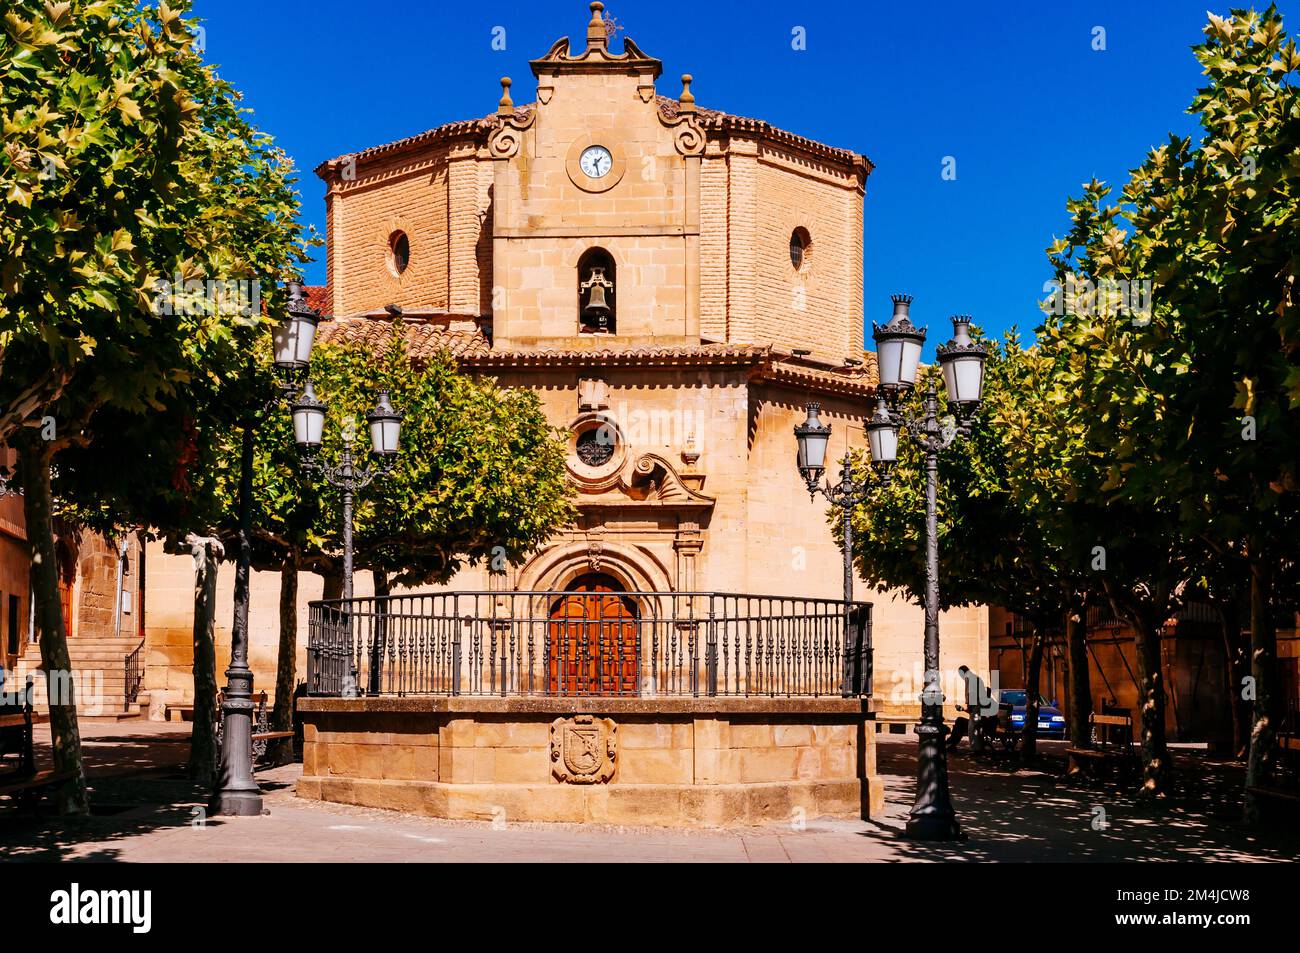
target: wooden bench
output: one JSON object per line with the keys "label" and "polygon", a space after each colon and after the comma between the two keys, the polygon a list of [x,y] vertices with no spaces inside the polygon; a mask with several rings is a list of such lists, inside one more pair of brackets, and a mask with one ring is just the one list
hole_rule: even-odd
{"label": "wooden bench", "polygon": [[9,705],[0,708],[0,750],[0,764],[16,759],[16,764],[8,770],[0,772],[0,797],[11,797],[24,809],[35,809],[43,792],[77,776],[75,771],[36,770],[33,741],[33,726],[48,722],[48,715],[34,712],[32,708],[33,680],[29,675],[22,697],[21,706]]}
{"label": "wooden bench", "polygon": [[1131,713],[1120,713],[1090,714],[1089,723],[1097,740],[1097,748],[1067,748],[1069,774],[1087,773],[1085,765],[1101,769],[1103,774],[1116,774],[1121,783],[1129,781],[1137,765],[1137,759],[1132,747],[1133,723]]}
{"label": "wooden bench", "polygon": [[[293,730],[283,731],[272,730],[270,724],[270,714],[267,709],[268,694],[263,690],[254,697],[254,709],[252,723],[252,746],[254,758],[259,759],[265,757],[268,747],[268,742],[275,739],[292,738],[294,734]],[[220,741],[223,723],[221,708],[224,698],[224,692],[219,692],[217,700],[218,710],[217,724],[218,728],[218,741]]]}
{"label": "wooden bench", "polygon": [[33,752],[33,727],[38,721],[32,709],[33,679],[28,675],[25,687],[17,702],[0,705],[0,766],[13,761],[16,755],[16,764],[0,774],[0,779],[30,777],[35,771]]}
{"label": "wooden bench", "polygon": [[71,770],[65,771],[46,770],[36,772],[25,777],[17,777],[0,781],[0,797],[12,797],[23,810],[35,810],[42,795],[51,789],[76,777],[76,772]]}
{"label": "wooden bench", "polygon": [[1293,803],[1300,803],[1300,772],[1296,772],[1294,761],[1300,753],[1300,736],[1288,732],[1277,735],[1273,770],[1274,784],[1249,787],[1247,790],[1258,797],[1274,801]]}

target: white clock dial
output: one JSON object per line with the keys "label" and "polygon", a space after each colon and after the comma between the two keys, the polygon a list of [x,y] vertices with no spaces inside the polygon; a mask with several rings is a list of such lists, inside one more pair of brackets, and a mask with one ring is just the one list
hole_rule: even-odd
{"label": "white clock dial", "polygon": [[592,178],[601,178],[608,174],[612,167],[612,156],[608,149],[599,145],[594,145],[585,149],[580,156],[579,166],[583,173]]}

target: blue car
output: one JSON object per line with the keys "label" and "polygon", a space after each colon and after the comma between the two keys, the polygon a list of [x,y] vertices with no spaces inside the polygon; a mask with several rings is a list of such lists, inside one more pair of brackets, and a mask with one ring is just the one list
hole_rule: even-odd
{"label": "blue car", "polygon": [[[1056,706],[1056,701],[1049,702],[1040,696],[1037,729],[1038,736],[1064,738],[1066,731],[1066,722],[1063,715]],[[1000,690],[998,693],[1000,704],[1011,706],[1010,720],[1012,730],[1018,732],[1022,729],[1026,713],[1027,699],[1027,691],[1021,690]]]}

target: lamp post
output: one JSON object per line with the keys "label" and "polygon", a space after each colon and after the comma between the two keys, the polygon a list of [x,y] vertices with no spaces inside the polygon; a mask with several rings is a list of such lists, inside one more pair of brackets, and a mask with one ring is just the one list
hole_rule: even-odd
{"label": "lamp post", "polygon": [[[843,595],[847,613],[853,598],[852,516],[853,508],[866,500],[871,485],[866,479],[858,479],[853,473],[850,453],[846,451],[841,463],[841,478],[839,483],[834,484],[822,479],[825,469],[825,460],[832,426],[819,421],[820,403],[812,402],[807,405],[805,422],[794,428],[798,449],[798,469],[807,486],[811,500],[820,492],[834,508],[841,510],[843,545]],[[887,474],[882,474],[882,482],[887,479]]]}
{"label": "lamp post", "polygon": [[[251,560],[251,519],[254,454],[253,433],[255,425],[253,407],[247,407],[243,418],[238,505],[238,534],[230,665],[226,671],[227,682],[222,703],[223,726],[218,785],[210,806],[214,814],[248,816],[262,813],[262,794],[252,775],[252,702],[253,674],[248,665],[248,619]],[[279,394],[267,402],[263,410],[284,403],[306,371],[320,314],[307,305],[300,281],[288,282],[289,301],[286,317],[273,332],[274,360],[280,388]],[[253,380],[254,358],[248,358],[248,379]]]}
{"label": "lamp post", "polygon": [[877,414],[867,429],[879,436],[872,442],[873,462],[886,469],[896,460],[898,430],[900,426],[919,444],[925,455],[926,521],[926,552],[924,648],[925,682],[921,696],[922,714],[918,727],[918,781],[916,797],[906,828],[907,837],[922,840],[952,840],[964,837],[949,795],[940,668],[937,495],[938,454],[959,436],[969,436],[982,396],[983,371],[988,349],[969,337],[969,316],[954,316],[954,339],[936,350],[946,386],[948,407],[957,419],[955,423],[940,419],[938,397],[932,377],[928,380],[921,417],[898,411],[900,400],[914,387],[924,331],[918,331],[909,319],[910,296],[894,295],[894,315],[884,327],[874,327],[881,373]]}
{"label": "lamp post", "polygon": [[[326,483],[342,492],[342,533],[344,550],[343,597],[345,604],[353,599],[353,511],[356,494],[375,480],[391,472],[398,452],[402,414],[392,407],[387,390],[381,392],[375,408],[367,414],[372,452],[379,462],[374,466],[364,466],[353,450],[354,439],[351,428],[345,428],[342,449],[337,465],[323,464],[316,455],[321,445],[326,405],[316,398],[312,384],[308,381],[300,398],[292,407],[295,442],[302,453],[301,466],[305,472],[317,472]],[[371,663],[369,692],[374,695],[379,689],[379,670],[375,658]],[[352,672],[353,694],[357,672]],[[379,652],[379,643],[376,639],[375,650]]]}

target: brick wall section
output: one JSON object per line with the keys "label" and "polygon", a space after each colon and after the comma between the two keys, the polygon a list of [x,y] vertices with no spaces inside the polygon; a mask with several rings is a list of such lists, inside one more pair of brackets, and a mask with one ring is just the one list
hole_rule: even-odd
{"label": "brick wall section", "polygon": [[[752,233],[744,238],[752,243],[756,273],[754,341],[773,342],[782,348],[808,348],[817,357],[832,361],[860,354],[862,266],[859,243],[849,238],[862,202],[852,178],[786,152],[764,147],[759,157],[756,181],[758,215]],[[794,269],[789,250],[791,234],[798,227],[806,228],[812,240],[799,270]]]}
{"label": "brick wall section", "polygon": [[[642,101],[633,75],[609,73],[560,77],[550,102],[538,105],[516,155],[506,161],[491,159],[485,134],[429,141],[416,150],[369,158],[358,165],[356,182],[337,182],[328,210],[330,280],[336,314],[370,311],[392,301],[407,307],[493,315],[495,336],[502,346],[537,346],[578,334],[577,260],[591,246],[605,247],[617,261],[618,339],[629,340],[710,339],[808,349],[818,358],[835,361],[862,351],[862,187],[858,170],[759,137],[711,131],[704,158],[689,161],[677,152],[656,100]],[[609,146],[624,168],[617,186],[600,193],[575,185],[569,169],[574,143],[585,138]],[[407,274],[394,277],[389,266],[389,236],[400,228],[410,238],[412,258]],[[796,226],[808,229],[812,240],[805,264],[796,272],[789,259],[789,237]],[[699,163],[698,187],[689,174],[688,161]]]}
{"label": "brick wall section", "polygon": [[733,139],[728,153],[727,260],[728,295],[727,300],[728,341],[742,343],[755,342],[757,321],[756,308],[757,262],[756,233],[758,217],[757,206],[757,143],[751,140]]}
{"label": "brick wall section", "polygon": [[[448,305],[448,165],[446,144],[436,144],[413,163],[408,156],[358,166],[356,181],[340,183],[334,198],[332,249],[347,249],[346,264],[336,261],[332,277],[336,314],[351,314],[377,308],[392,301],[408,309],[446,309]],[[390,267],[389,237],[398,230],[407,233],[411,252],[409,268],[399,276]]]}
{"label": "brick wall section", "polygon": [[700,317],[702,338],[715,341],[727,341],[728,270],[728,185],[727,164],[715,142],[708,149],[706,160],[701,162],[700,181]]}
{"label": "brick wall section", "polygon": [[447,169],[447,183],[448,197],[446,202],[448,246],[448,266],[449,310],[461,314],[476,314],[480,303],[478,260],[476,253],[480,229],[478,164],[473,144],[462,144],[452,150]]}

